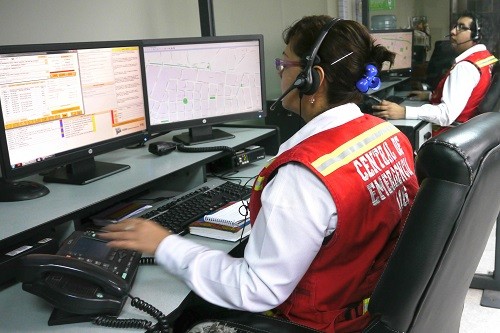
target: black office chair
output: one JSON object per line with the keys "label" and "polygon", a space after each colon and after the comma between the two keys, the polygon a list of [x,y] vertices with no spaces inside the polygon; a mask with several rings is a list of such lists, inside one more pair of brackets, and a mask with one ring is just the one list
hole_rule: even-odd
{"label": "black office chair", "polygon": [[[497,216],[500,210],[500,132],[500,112],[490,112],[475,117],[466,123],[450,130],[425,142],[419,150],[416,159],[416,172],[421,185],[400,239],[372,295],[368,308],[374,319],[362,333],[392,333],[396,332],[417,333],[458,333],[465,297]],[[300,326],[255,314],[237,311],[225,311],[213,306],[205,316],[199,316],[197,312],[183,311],[188,321],[207,319],[224,325],[247,328],[245,332],[308,333],[317,331]],[[199,302],[194,307],[204,308]]]}
{"label": "black office chair", "polygon": [[426,71],[426,78],[425,82],[430,86],[430,90],[434,90],[439,82],[443,76],[452,65],[456,56],[455,52],[452,48],[449,40],[439,40],[434,43],[434,48],[428,63]]}
{"label": "black office chair", "polygon": [[500,78],[499,70],[500,64],[499,66],[498,61],[493,68],[492,73],[492,77],[490,85],[487,92],[485,96],[478,107],[477,111],[479,115],[486,112],[496,112],[500,111],[500,86],[499,82]]}
{"label": "black office chair", "polygon": [[466,123],[425,142],[417,153],[416,170],[421,186],[398,244],[371,298],[368,311],[376,318],[363,333],[382,333],[397,332],[420,333],[437,332],[458,333],[466,294],[500,209],[500,130],[500,112],[491,112],[477,116]]}

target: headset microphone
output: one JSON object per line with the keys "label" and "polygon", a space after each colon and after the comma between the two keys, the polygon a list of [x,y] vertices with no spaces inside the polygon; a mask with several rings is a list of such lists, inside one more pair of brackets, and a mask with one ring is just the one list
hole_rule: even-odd
{"label": "headset microphone", "polygon": [[449,35],[445,35],[444,38],[447,38],[451,36],[451,34],[447,34]]}
{"label": "headset microphone", "polygon": [[474,41],[474,39],[470,39],[463,42],[459,43],[456,43],[456,45],[460,45],[471,41]]}
{"label": "headset microphone", "polygon": [[273,111],[276,107],[276,105],[280,102],[294,89],[301,86],[303,83],[303,78],[299,77],[297,77],[297,78],[293,84],[270,106],[270,110]]}

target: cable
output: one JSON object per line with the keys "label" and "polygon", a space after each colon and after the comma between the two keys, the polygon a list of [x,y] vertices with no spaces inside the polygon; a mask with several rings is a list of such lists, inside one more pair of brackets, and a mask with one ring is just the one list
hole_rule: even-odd
{"label": "cable", "polygon": [[178,144],[177,146],[177,150],[181,152],[207,152],[222,151],[226,151],[231,153],[233,154],[237,151],[233,148],[228,146],[222,146],[202,147],[188,147],[183,144]]}
{"label": "cable", "polygon": [[141,257],[139,260],[139,264],[142,265],[156,265],[156,262],[154,257]]}
{"label": "cable", "polygon": [[92,323],[96,325],[117,328],[135,328],[146,329],[146,333],[169,333],[169,325],[167,316],[153,306],[137,297],[134,297],[129,294],[128,296],[132,299],[131,304],[134,307],[148,314],[157,320],[157,323],[153,325],[151,321],[139,319],[120,319],[110,316],[98,316],[92,319]]}

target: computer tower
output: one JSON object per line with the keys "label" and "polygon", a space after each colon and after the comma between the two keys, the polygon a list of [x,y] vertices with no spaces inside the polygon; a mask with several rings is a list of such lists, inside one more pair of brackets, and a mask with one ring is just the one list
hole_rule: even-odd
{"label": "computer tower", "polygon": [[426,121],[418,120],[402,119],[400,120],[389,120],[392,124],[396,126],[401,132],[407,136],[414,150],[417,151],[423,143],[432,137],[432,125]]}

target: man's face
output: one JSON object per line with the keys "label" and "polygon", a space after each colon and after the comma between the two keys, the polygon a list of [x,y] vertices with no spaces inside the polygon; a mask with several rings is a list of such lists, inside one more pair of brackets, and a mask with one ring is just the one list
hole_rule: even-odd
{"label": "man's face", "polygon": [[451,46],[460,54],[471,47],[476,43],[472,39],[472,33],[471,28],[473,19],[469,17],[460,17],[457,21],[453,28],[452,28],[450,32],[450,36]]}

